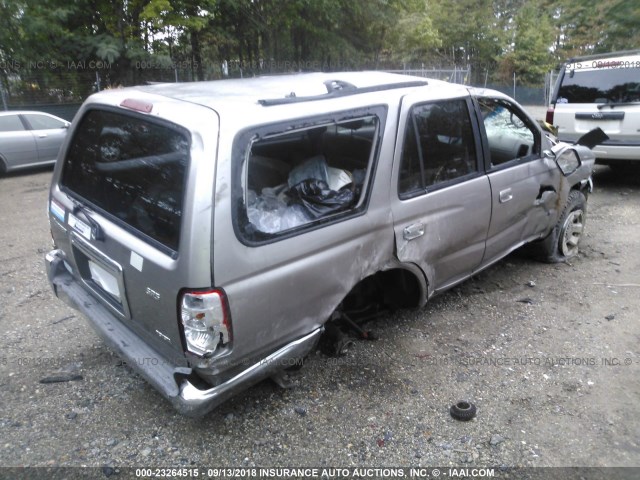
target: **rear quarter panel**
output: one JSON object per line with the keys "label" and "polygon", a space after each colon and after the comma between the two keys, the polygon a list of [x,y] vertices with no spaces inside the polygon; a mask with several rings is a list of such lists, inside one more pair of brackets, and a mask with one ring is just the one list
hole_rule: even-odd
{"label": "rear quarter panel", "polygon": [[233,328],[234,343],[231,361],[235,359],[256,358],[289,340],[299,337],[322,325],[354,286],[362,279],[384,268],[390,263],[393,256],[393,233],[389,202],[389,192],[393,155],[397,112],[391,106],[388,110],[381,144],[368,208],[363,214],[271,243],[258,246],[246,246],[236,236],[232,222],[232,201],[229,193],[232,175],[232,136],[222,131],[217,168],[214,231],[214,276],[216,285],[225,289],[229,299]]}

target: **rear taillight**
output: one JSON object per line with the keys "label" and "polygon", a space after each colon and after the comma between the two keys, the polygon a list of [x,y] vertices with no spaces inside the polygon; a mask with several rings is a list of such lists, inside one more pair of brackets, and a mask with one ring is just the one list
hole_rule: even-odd
{"label": "rear taillight", "polygon": [[223,347],[231,341],[231,325],[227,307],[226,298],[223,291],[219,290],[209,291],[192,291],[183,294],[181,298],[181,319],[188,351],[202,357],[210,356],[219,348]]}
{"label": "rear taillight", "polygon": [[554,115],[554,108],[555,107],[551,106],[547,109],[545,121],[549,124],[552,125],[553,125]]}

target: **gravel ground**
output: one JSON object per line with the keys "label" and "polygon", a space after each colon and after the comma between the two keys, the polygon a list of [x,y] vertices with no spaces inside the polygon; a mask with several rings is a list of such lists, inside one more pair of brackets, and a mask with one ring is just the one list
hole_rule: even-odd
{"label": "gravel ground", "polygon": [[[573,262],[547,266],[515,254],[429,303],[425,309],[403,311],[379,319],[369,325],[381,338],[375,342],[358,341],[346,357],[336,360],[315,352],[295,378],[297,387],[284,391],[270,381],[263,382],[198,421],[180,417],[161,396],[111,354],[80,315],[54,298],[44,274],[43,255],[51,247],[45,211],[50,169],[0,177],[0,202],[4,205],[0,233],[0,400],[0,466],[228,466],[462,466],[466,467],[559,466],[640,466],[640,428],[638,400],[640,393],[640,276],[640,175],[616,172],[600,166],[595,175],[596,189],[589,201],[589,220],[581,254]],[[477,405],[477,416],[470,422],[455,421],[449,414],[449,406],[464,399]],[[53,375],[67,381],[45,384]]]}

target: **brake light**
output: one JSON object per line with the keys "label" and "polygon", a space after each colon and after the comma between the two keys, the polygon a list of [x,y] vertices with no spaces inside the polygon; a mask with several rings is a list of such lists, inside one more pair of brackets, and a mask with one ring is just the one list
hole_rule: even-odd
{"label": "brake light", "polygon": [[554,115],[554,108],[555,107],[551,106],[547,109],[545,121],[551,125],[553,125]]}
{"label": "brake light", "polygon": [[187,349],[198,356],[206,357],[211,355],[220,347],[227,345],[231,340],[231,325],[227,307],[226,297],[223,291],[219,290],[195,291],[184,293],[181,300],[181,319],[184,330]]}
{"label": "brake light", "polygon": [[129,98],[127,98],[120,103],[120,106],[145,113],[150,113],[153,108],[153,104],[140,100]]}

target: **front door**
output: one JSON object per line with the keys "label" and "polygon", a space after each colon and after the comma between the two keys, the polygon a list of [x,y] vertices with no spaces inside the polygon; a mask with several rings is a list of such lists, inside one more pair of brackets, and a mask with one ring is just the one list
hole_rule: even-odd
{"label": "front door", "polygon": [[483,122],[486,149],[488,177],[491,185],[492,213],[483,266],[494,262],[528,241],[539,237],[548,231],[550,223],[557,215],[560,179],[560,173],[554,162],[541,158],[541,134],[538,128],[518,106],[503,98],[480,97],[477,101]]}
{"label": "front door", "polygon": [[37,145],[38,153],[38,158],[40,162],[50,162],[56,160],[61,146],[65,138],[67,131],[67,124],[49,116],[36,113],[27,113],[23,115],[31,128],[33,135]]}

